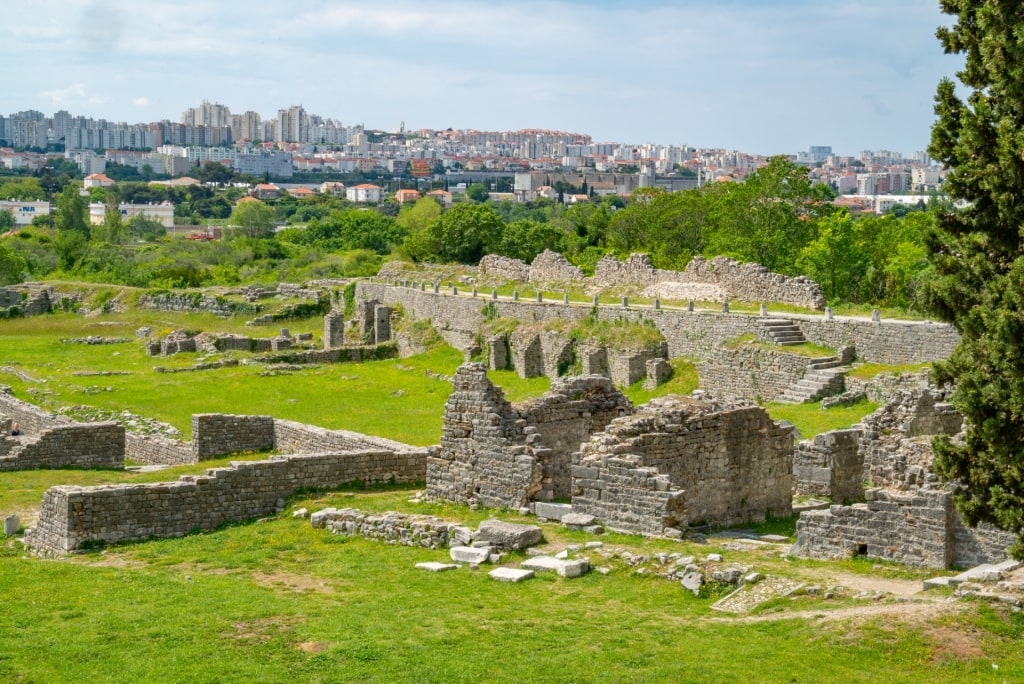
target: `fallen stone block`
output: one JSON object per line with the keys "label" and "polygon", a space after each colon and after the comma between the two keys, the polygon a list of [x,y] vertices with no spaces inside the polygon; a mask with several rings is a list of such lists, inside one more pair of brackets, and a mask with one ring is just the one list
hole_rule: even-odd
{"label": "fallen stone block", "polygon": [[478,541],[487,542],[501,548],[511,550],[520,550],[541,543],[543,532],[539,526],[510,523],[498,520],[485,520],[478,525],[477,536]]}
{"label": "fallen stone block", "polygon": [[491,552],[491,547],[475,547],[457,546],[449,549],[450,556],[453,561],[464,563],[476,564],[480,564],[488,562]]}
{"label": "fallen stone block", "polygon": [[578,513],[570,513],[562,517],[561,521],[566,528],[576,530],[581,530],[589,526],[595,525],[596,519],[593,515]]}
{"label": "fallen stone block", "polygon": [[416,564],[415,568],[426,570],[430,572],[441,572],[458,568],[459,565],[436,562],[424,562]]}
{"label": "fallen stone block", "polygon": [[923,589],[925,591],[936,588],[943,588],[952,586],[952,578],[947,576],[940,577],[928,578],[923,581]]}
{"label": "fallen stone block", "polygon": [[689,572],[686,572],[680,580],[682,587],[693,593],[694,596],[699,596],[700,590],[704,583],[705,579],[702,573],[693,571]]}
{"label": "fallen stone block", "polygon": [[565,515],[572,513],[572,504],[540,502],[538,501],[532,503],[533,512],[536,517],[551,520],[561,521]]}
{"label": "fallen stone block", "polygon": [[519,582],[534,577],[534,572],[530,570],[519,569],[515,568],[500,567],[490,571],[489,576],[498,581],[511,582]]}
{"label": "fallen stone block", "polygon": [[12,514],[4,518],[4,535],[11,536],[17,534],[21,524],[18,516]]}
{"label": "fallen stone block", "polygon": [[521,567],[539,572],[554,572],[562,577],[569,578],[573,578],[581,576],[589,570],[589,562],[585,559],[562,559],[549,556],[537,556],[522,563]]}
{"label": "fallen stone block", "polygon": [[327,520],[337,513],[337,509],[332,507],[332,508],[323,509],[314,513],[310,517],[310,523],[313,528],[325,528]]}

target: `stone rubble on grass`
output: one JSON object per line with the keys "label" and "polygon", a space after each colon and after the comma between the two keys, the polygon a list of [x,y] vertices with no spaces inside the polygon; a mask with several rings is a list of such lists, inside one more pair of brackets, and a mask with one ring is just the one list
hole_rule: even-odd
{"label": "stone rubble on grass", "polygon": [[510,523],[492,519],[483,521],[479,524],[476,539],[507,550],[520,550],[538,544],[542,540],[543,532],[540,526]]}
{"label": "stone rubble on grass", "polygon": [[425,570],[431,572],[441,572],[458,568],[458,564],[452,564],[437,562],[422,562],[416,564],[415,568]]}
{"label": "stone rubble on grass", "polygon": [[561,577],[570,578],[580,577],[589,570],[589,562],[585,559],[565,559],[549,556],[536,556],[525,561],[521,564],[522,568],[540,572],[554,572]]}
{"label": "stone rubble on grass", "polygon": [[487,574],[494,579],[500,581],[516,583],[534,577],[534,572],[531,570],[503,567],[499,567]]}
{"label": "stone rubble on grass", "polygon": [[457,546],[449,548],[449,553],[453,561],[472,564],[480,564],[488,562],[492,551],[491,547],[477,547]]}

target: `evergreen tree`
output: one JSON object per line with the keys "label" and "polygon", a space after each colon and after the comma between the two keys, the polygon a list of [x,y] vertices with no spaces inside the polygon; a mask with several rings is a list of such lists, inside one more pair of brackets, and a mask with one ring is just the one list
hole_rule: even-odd
{"label": "evergreen tree", "polygon": [[963,338],[950,359],[936,367],[937,380],[956,382],[953,402],[968,420],[965,441],[958,445],[947,439],[936,440],[936,471],[965,485],[955,493],[956,504],[968,523],[990,522],[1019,536],[1010,553],[1024,559],[1024,303],[1024,201],[1024,27],[1019,2],[1008,0],[941,0],[942,11],[957,18],[954,26],[936,32],[946,52],[965,55],[965,66],[957,75],[969,95],[960,100],[950,79],[940,81],[934,106],[938,118],[932,130],[930,154],[950,169],[945,190],[951,197],[969,202],[967,209],[941,211],[936,229],[927,238],[927,249],[937,275],[927,284],[926,298],[934,313],[958,328]]}

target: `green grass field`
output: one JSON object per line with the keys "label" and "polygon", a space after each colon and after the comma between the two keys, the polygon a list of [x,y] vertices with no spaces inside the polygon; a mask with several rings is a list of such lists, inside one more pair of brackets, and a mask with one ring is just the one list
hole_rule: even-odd
{"label": "green grass field", "polygon": [[[747,616],[711,611],[718,587],[699,599],[656,574],[658,553],[723,554],[726,563],[821,586],[918,588],[923,573],[862,561],[827,563],[782,557],[782,545],[740,551],[717,539],[698,544],[607,533],[601,537],[609,556],[591,552],[592,564],[610,569],[572,580],[543,576],[517,586],[494,582],[483,569],[433,574],[414,569],[415,562],[447,559],[446,552],[334,536],[290,515],[297,508],[347,507],[427,513],[474,525],[490,515],[535,522],[504,511],[473,511],[459,506],[410,501],[411,488],[386,488],[306,494],[292,501],[282,515],[181,538],[115,546],[53,562],[27,557],[15,538],[0,543],[0,680],[4,682],[662,682],[1024,682],[1024,618],[1007,608],[935,595],[873,599],[851,591],[774,599]],[[409,359],[305,368],[273,376],[257,365],[184,373],[156,373],[153,366],[190,367],[196,355],[148,358],[133,331],[143,324],[159,331],[181,328],[271,336],[277,328],[247,328],[239,321],[154,312],[135,312],[92,318],[64,315],[0,322],[0,383],[11,385],[16,396],[49,407],[84,403],[165,420],[187,433],[192,412],[264,413],[329,427],[350,429],[418,444],[437,443],[449,384],[434,374],[451,375],[462,355],[446,347]],[[56,484],[138,483],[169,480],[229,463],[227,458],[155,472],[48,470],[0,473],[0,514],[16,512],[31,525],[45,489]],[[817,405],[768,407],[774,417],[793,420],[805,435],[849,425],[874,408],[868,404],[821,411]],[[676,359],[674,380],[650,393],[635,385],[626,391],[636,403],[667,392],[688,393],[698,384],[693,364]],[[507,370],[491,374],[513,402],[539,395],[550,386],[546,378],[524,380]],[[545,524],[545,540],[552,550],[595,537]],[[129,337],[125,344],[91,346],[61,343],[60,339],[89,335]],[[761,531],[793,535],[795,518],[759,525]],[[621,558],[624,551],[649,557],[642,575]],[[319,331],[320,320],[288,323],[292,331]],[[80,375],[116,369],[129,375]]]}

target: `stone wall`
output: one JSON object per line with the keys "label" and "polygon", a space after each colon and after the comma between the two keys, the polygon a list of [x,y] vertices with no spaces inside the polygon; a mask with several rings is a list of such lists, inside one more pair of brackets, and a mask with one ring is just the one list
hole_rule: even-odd
{"label": "stone wall", "polygon": [[796,481],[796,494],[804,496],[821,496],[828,497],[837,502],[846,502],[860,499],[864,497],[863,476],[863,458],[859,451],[862,430],[856,429],[831,431],[817,435],[813,439],[799,442],[794,449],[794,474]]}
{"label": "stone wall", "polygon": [[312,516],[311,522],[314,527],[323,527],[335,534],[353,535],[408,546],[436,549],[450,547],[460,536],[467,537],[472,533],[458,523],[449,522],[433,516],[403,514],[398,512],[370,513],[351,508],[339,509],[330,508],[319,511]]}
{"label": "stone wall", "polygon": [[213,297],[207,296],[198,291],[191,292],[161,292],[145,295],[139,298],[137,307],[147,309],[172,311],[203,312],[223,316],[228,316],[257,313],[260,309],[259,305],[243,302],[233,301],[220,297]]}
{"label": "stone wall", "polygon": [[425,460],[428,449],[415,447],[395,441],[344,430],[331,430],[311,425],[276,418],[273,422],[273,445],[278,451],[286,453],[321,453],[351,450],[369,450],[418,453],[422,460],[419,473],[414,479],[423,480],[425,476]]}
{"label": "stone wall", "polygon": [[196,463],[196,458],[190,444],[156,435],[150,435],[130,431],[125,433],[125,458],[138,464],[149,465],[182,465]]}
{"label": "stone wall", "polygon": [[124,468],[125,432],[121,424],[110,422],[99,423],[62,425],[48,428],[35,437],[0,437],[8,443],[5,447],[5,455],[0,458],[0,470],[23,470],[43,468]]}
{"label": "stone wall", "polygon": [[480,276],[487,276],[501,278],[519,282],[528,282],[530,278],[530,266],[521,260],[494,254],[488,254],[481,259],[478,265],[478,272]]}
{"label": "stone wall", "polygon": [[246,520],[275,513],[283,500],[302,490],[335,488],[350,483],[416,482],[422,470],[422,454],[379,451],[355,452],[278,457],[263,461],[234,463],[231,467],[211,469],[203,476],[185,476],[176,482],[92,487],[56,486],[46,491],[37,525],[26,533],[25,542],[36,554],[59,555],[96,543],[115,543],[159,537],[182,536],[198,530],[212,530],[225,523]]}
{"label": "stone wall", "polygon": [[584,277],[579,267],[573,265],[561,254],[546,249],[535,257],[529,268],[529,281],[540,283],[566,283],[572,281],[581,281]]}
{"label": "stone wall", "polygon": [[700,388],[719,396],[734,397],[757,401],[772,401],[788,387],[803,377],[811,366],[812,359],[795,354],[744,345],[734,349],[718,348],[713,351],[702,361],[697,364]]}
{"label": "stone wall", "polygon": [[0,415],[6,416],[14,422],[19,424],[22,434],[28,436],[35,436],[50,428],[62,425],[69,425],[74,423],[70,419],[59,416],[55,416],[33,404],[19,400],[12,395],[0,391]]}
{"label": "stone wall", "polygon": [[647,254],[632,254],[623,262],[607,254],[596,264],[593,284],[600,287],[631,285],[646,286],[648,296],[679,297],[680,286],[697,285],[707,288],[697,298],[719,294],[724,298],[752,302],[777,302],[821,310],[825,308],[826,301],[818,284],[805,276],[791,277],[771,272],[760,264],[740,263],[726,257],[717,257],[709,261],[699,256],[693,257],[683,272],[655,269]]}
{"label": "stone wall", "polygon": [[454,389],[446,404],[440,448],[427,459],[427,494],[429,498],[495,507],[520,508],[533,501],[568,497],[571,491],[570,470],[572,454],[592,432],[603,429],[610,420],[631,410],[629,402],[605,377],[571,377],[555,380],[550,391],[539,398],[513,406],[505,398],[502,390],[491,383],[482,364],[472,363],[460,366],[453,379]]}
{"label": "stone wall", "polygon": [[773,421],[763,409],[744,403],[721,404],[712,401],[669,396],[655,400],[637,409],[635,415],[614,420],[604,432],[592,436],[584,446],[573,468],[574,487],[573,510],[593,515],[611,529],[649,534],[663,534],[666,528],[684,529],[691,524],[731,525],[791,514],[792,482],[792,430]]}
{"label": "stone wall", "polygon": [[1006,552],[1014,536],[985,525],[975,529],[963,525],[954,507],[951,494],[944,489],[917,489],[907,492],[871,488],[866,494],[867,503],[850,506],[833,506],[828,509],[802,513],[797,523],[797,541],[792,552],[798,556],[827,559],[847,558],[858,555],[894,561],[913,566],[937,568],[956,567],[971,567],[978,564],[998,562],[1008,557]]}
{"label": "stone wall", "polygon": [[193,438],[191,446],[195,462],[210,459],[225,454],[249,451],[261,451],[275,448],[275,429],[273,416],[263,416],[214,414],[192,414],[191,425]]}
{"label": "stone wall", "polygon": [[[401,305],[406,315],[416,320],[428,319],[449,343],[459,349],[472,346],[484,319],[485,304],[493,316],[532,322],[562,320],[577,321],[591,314],[592,306],[548,301],[538,302],[484,299],[362,281],[357,285],[356,298],[360,301],[375,299],[392,306]],[[885,320],[877,323],[868,319],[834,318],[830,320],[823,316],[776,315],[772,318],[789,318],[798,322],[808,340],[832,348],[855,345],[859,360],[890,364],[917,363],[947,359],[960,338],[953,327],[941,324]],[[666,338],[670,358],[684,356],[703,359],[725,341],[747,334],[758,336],[764,333],[757,316],[691,311],[683,309],[601,306],[595,311],[599,320],[651,321]]]}
{"label": "stone wall", "polygon": [[862,392],[867,399],[875,403],[886,404],[898,390],[911,390],[931,387],[930,370],[923,370],[915,373],[883,373],[867,380],[862,380],[848,375],[845,380],[847,391],[854,392]]}

